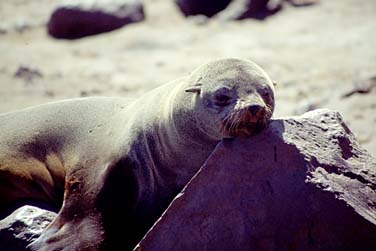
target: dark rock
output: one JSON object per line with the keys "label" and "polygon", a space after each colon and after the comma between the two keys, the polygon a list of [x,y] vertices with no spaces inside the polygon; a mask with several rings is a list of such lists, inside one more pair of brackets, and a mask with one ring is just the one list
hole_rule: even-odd
{"label": "dark rock", "polygon": [[97,34],[114,30],[128,24],[142,21],[144,18],[143,4],[138,0],[113,0],[109,1],[99,0],[82,0],[80,1],[66,1],[57,7],[52,14],[48,23],[48,33],[55,38],[68,39],[74,39]]}
{"label": "dark rock", "polygon": [[22,251],[26,250],[26,246],[39,237],[41,233],[54,218],[55,218],[56,214],[52,212],[41,209],[31,206],[23,206],[15,211],[10,215],[6,218],[0,221],[0,250],[5,251]]}
{"label": "dark rock", "polygon": [[175,0],[176,3],[180,8],[182,12],[185,16],[198,15],[204,15],[210,17],[217,15],[218,18],[222,20],[236,20],[248,18],[255,18],[262,19],[280,9],[281,5],[281,1],[271,1],[269,4],[269,0],[222,0],[218,1],[202,0]]}
{"label": "dark rock", "polygon": [[248,18],[264,19],[268,16],[273,14],[281,9],[281,4],[282,0],[273,1],[267,0],[232,0],[228,7],[223,11],[217,15],[217,18],[221,20],[240,20]]}
{"label": "dark rock", "polygon": [[204,15],[208,17],[216,16],[217,19],[222,20],[239,20],[248,18],[263,19],[279,11],[282,7],[283,2],[288,2],[292,5],[298,7],[313,5],[319,1],[317,0],[222,0],[218,1],[204,0],[174,0],[185,16],[198,15]]}
{"label": "dark rock", "polygon": [[313,5],[318,3],[320,1],[318,0],[285,0],[288,2],[292,5],[296,7],[301,7]]}
{"label": "dark rock", "polygon": [[176,4],[178,5],[182,12],[185,16],[198,15],[204,15],[210,17],[216,14],[221,11],[227,7],[231,1],[232,0],[220,0],[216,1],[208,0],[175,0]]}
{"label": "dark rock", "polygon": [[21,65],[14,74],[14,77],[23,79],[27,84],[29,84],[33,82],[35,78],[42,78],[43,76],[43,74],[37,69],[33,69],[27,66]]}
{"label": "dark rock", "polygon": [[166,211],[135,249],[138,250],[319,250],[376,250],[376,160],[367,153],[358,143],[338,113],[327,110],[316,110],[299,117],[272,121],[269,128],[260,134],[248,139],[226,140],[219,144],[205,164],[179,195],[174,200]]}
{"label": "dark rock", "polygon": [[342,95],[342,98],[347,98],[355,94],[367,94],[371,92],[376,86],[376,76],[374,76],[368,79],[359,81],[354,83],[353,89],[352,89],[348,91]]}

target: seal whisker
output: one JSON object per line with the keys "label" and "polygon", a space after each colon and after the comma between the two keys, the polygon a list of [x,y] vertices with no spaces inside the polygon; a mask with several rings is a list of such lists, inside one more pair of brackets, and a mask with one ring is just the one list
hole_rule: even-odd
{"label": "seal whisker", "polygon": [[235,111],[231,117],[231,125],[230,129],[231,133],[237,132],[236,131],[236,130],[239,126],[241,120],[238,118],[241,116],[241,112],[238,110],[239,111]]}

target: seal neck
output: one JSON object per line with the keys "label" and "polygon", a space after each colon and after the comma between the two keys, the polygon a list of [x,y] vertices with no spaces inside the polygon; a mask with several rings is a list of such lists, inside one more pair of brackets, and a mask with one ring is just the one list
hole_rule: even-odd
{"label": "seal neck", "polygon": [[199,127],[195,110],[195,101],[197,94],[185,92],[185,86],[183,78],[180,83],[174,83],[169,87],[170,92],[163,106],[162,114],[163,118],[158,126],[158,135],[160,135],[160,139],[159,143],[164,156],[168,159],[167,167],[177,174],[177,184],[186,184],[189,180],[200,168],[219,141],[218,139],[213,139],[202,131]]}
{"label": "seal neck", "polygon": [[183,84],[174,87],[173,91],[169,97],[167,107],[170,107],[167,115],[169,121],[166,125],[170,130],[174,130],[178,136],[183,142],[198,146],[206,146],[215,144],[220,140],[212,137],[201,128],[200,120],[198,121],[197,113],[196,100],[199,98],[197,93],[189,93],[184,91],[188,86],[183,79]]}

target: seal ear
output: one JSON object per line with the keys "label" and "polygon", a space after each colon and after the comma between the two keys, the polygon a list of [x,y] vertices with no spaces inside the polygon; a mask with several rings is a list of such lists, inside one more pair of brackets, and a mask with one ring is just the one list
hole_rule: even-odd
{"label": "seal ear", "polygon": [[273,80],[272,82],[274,87],[276,87],[277,86],[277,82]]}
{"label": "seal ear", "polygon": [[186,90],[185,88],[185,92],[190,92],[200,94],[201,92],[201,85],[203,84],[198,84],[192,87],[188,87]]}
{"label": "seal ear", "polygon": [[199,87],[192,87],[185,89],[185,92],[190,92],[200,94],[201,90],[201,88]]}

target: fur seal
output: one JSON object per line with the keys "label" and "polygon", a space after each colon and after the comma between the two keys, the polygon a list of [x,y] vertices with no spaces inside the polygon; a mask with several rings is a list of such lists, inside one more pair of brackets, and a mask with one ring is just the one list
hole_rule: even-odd
{"label": "fur seal", "polygon": [[133,248],[205,161],[218,142],[224,138],[249,136],[266,127],[274,109],[274,89],[272,81],[262,69],[251,61],[239,59],[221,59],[202,66],[187,76],[166,84],[134,100],[119,98],[82,98],[50,103],[6,114],[0,115],[0,211],[4,213],[13,205],[25,203],[48,206],[60,211],[55,219],[44,232],[29,248],[40,251],[75,250],[114,250],[118,247],[128,250]]}

